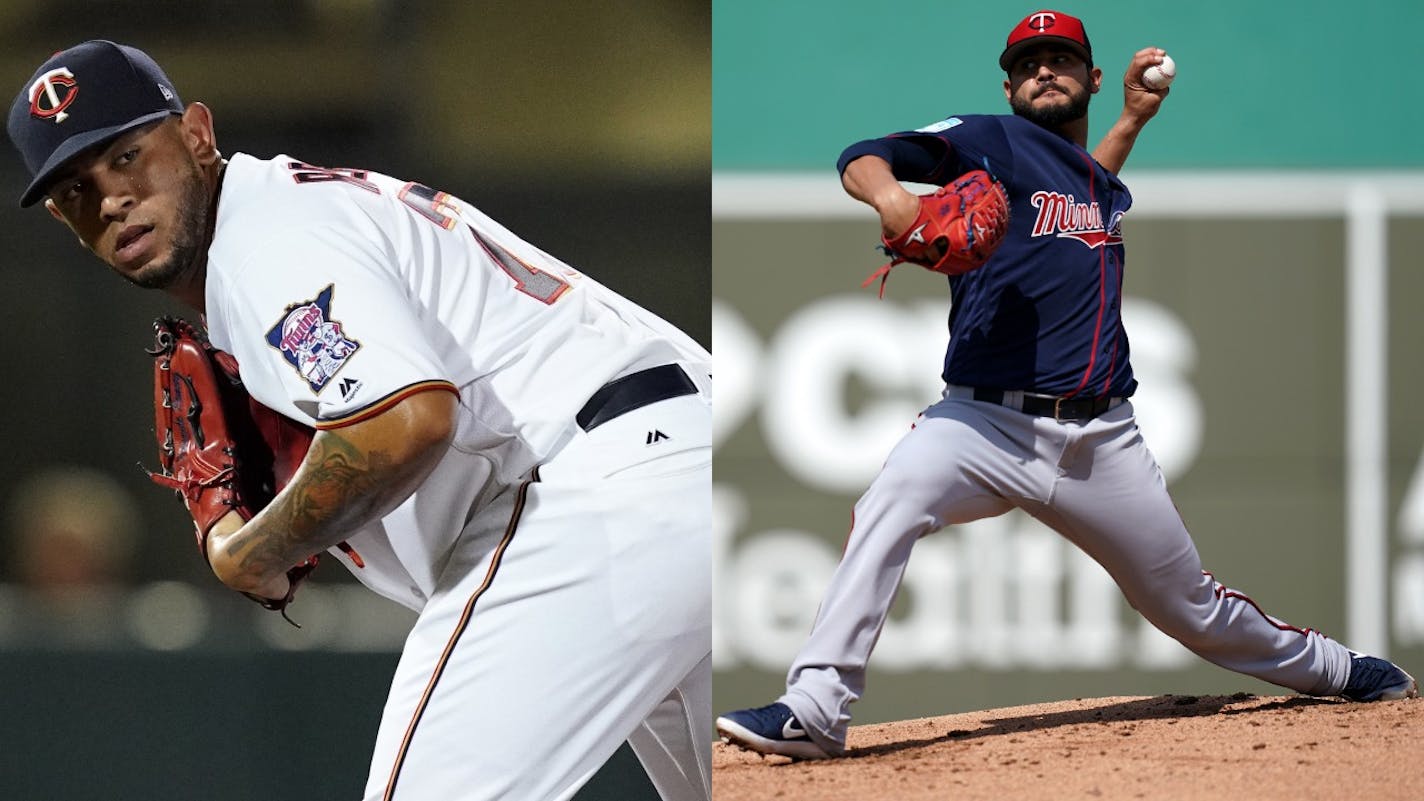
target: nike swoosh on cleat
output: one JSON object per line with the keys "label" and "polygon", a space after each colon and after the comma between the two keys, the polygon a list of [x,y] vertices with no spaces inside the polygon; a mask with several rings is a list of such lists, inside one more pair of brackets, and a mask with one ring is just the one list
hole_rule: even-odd
{"label": "nike swoosh on cleat", "polygon": [[801,737],[806,737],[806,733],[799,725],[794,716],[787,719],[782,728],[782,736],[786,739],[793,739]]}

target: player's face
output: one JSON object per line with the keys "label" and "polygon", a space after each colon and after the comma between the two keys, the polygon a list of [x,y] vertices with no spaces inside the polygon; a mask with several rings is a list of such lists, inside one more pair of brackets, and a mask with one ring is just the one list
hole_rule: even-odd
{"label": "player's face", "polygon": [[1089,67],[1076,51],[1066,47],[1046,45],[1025,51],[1012,65],[1004,84],[1006,96],[1014,113],[1046,128],[1057,129],[1066,124],[1086,117],[1091,96],[1100,89],[1101,69]]}
{"label": "player's face", "polygon": [[77,234],[82,244],[124,278],[145,288],[169,288],[186,279],[202,260],[209,215],[210,194],[200,166],[187,145],[180,119],[171,118],[125,134],[105,147],[77,157],[48,190],[47,208]]}

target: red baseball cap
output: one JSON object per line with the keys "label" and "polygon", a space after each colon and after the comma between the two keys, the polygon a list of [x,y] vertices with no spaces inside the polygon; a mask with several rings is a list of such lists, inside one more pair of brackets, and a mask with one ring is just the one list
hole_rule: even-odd
{"label": "red baseball cap", "polygon": [[999,59],[999,66],[1008,73],[1014,61],[1023,50],[1032,46],[1051,43],[1068,45],[1079,52],[1088,64],[1092,65],[1092,49],[1081,20],[1066,13],[1049,10],[1041,10],[1028,15],[1010,31],[1005,49]]}

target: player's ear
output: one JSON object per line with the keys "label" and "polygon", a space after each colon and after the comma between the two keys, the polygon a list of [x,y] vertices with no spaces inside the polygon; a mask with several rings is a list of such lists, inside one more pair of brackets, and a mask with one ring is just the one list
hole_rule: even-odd
{"label": "player's ear", "polygon": [[1010,80],[1006,78],[1003,83],[1004,92],[1006,101],[1012,101],[1012,89]]}
{"label": "player's ear", "polygon": [[220,159],[221,155],[217,148],[211,110],[201,102],[189,103],[180,119],[180,125],[183,141],[200,165],[208,166]]}
{"label": "player's ear", "polygon": [[1095,66],[1090,69],[1089,77],[1090,79],[1090,93],[1096,94],[1100,91],[1103,74],[1101,68]]}
{"label": "player's ear", "polygon": [[68,221],[60,211],[57,205],[52,199],[46,198],[44,202],[45,207],[54,219],[68,225]]}
{"label": "player's ear", "polygon": [[53,218],[66,226],[76,237],[82,247],[93,252],[91,247],[84,240],[75,226],[61,211],[52,199],[46,198],[44,202],[45,207]]}

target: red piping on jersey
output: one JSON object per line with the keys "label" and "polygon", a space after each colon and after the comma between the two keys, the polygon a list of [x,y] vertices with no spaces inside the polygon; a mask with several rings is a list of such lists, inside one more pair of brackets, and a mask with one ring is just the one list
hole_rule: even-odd
{"label": "red piping on jersey", "polygon": [[501,563],[503,554],[511,542],[524,509],[529,485],[539,480],[537,466],[528,480],[519,487],[510,521],[502,540],[494,551],[484,580],[470,597],[458,622],[428,682],[425,690],[414,712],[399,749],[382,800],[389,801],[393,798],[397,782],[417,725],[450,658],[456,644],[467,629],[477,601],[492,583],[494,577]]}
{"label": "red piping on jersey", "polygon": [[[1105,290],[1105,258],[1107,245],[1105,229],[1103,244],[1100,249],[1100,261],[1099,306],[1090,356],[1088,365],[1079,384],[1075,389],[1064,396],[1070,398],[1075,396],[1088,384],[1095,362],[1101,333],[1104,311],[1106,303]],[[1093,159],[1084,152],[1083,157],[1088,162],[1088,183],[1090,204],[1096,203],[1094,184]]]}
{"label": "red piping on jersey", "polygon": [[842,553],[841,557],[843,559],[848,549],[851,537],[855,528],[855,511],[852,507],[851,514],[851,520],[850,527],[843,542]]}
{"label": "red piping on jersey", "polygon": [[1277,620],[1266,614],[1254,600],[1243,594],[1227,588],[1215,579],[1213,574],[1203,569],[1202,574],[1212,580],[1214,595],[1220,597],[1234,598],[1245,601],[1273,626],[1282,631],[1292,631],[1307,637],[1314,630],[1309,628],[1302,629]]}
{"label": "red piping on jersey", "polygon": [[370,405],[346,416],[329,420],[317,421],[313,426],[318,430],[332,430],[352,425],[369,419],[387,410],[410,396],[426,391],[435,390],[443,390],[451,392],[459,397],[459,390],[450,382],[442,380],[428,380],[409,385],[389,394]]}

